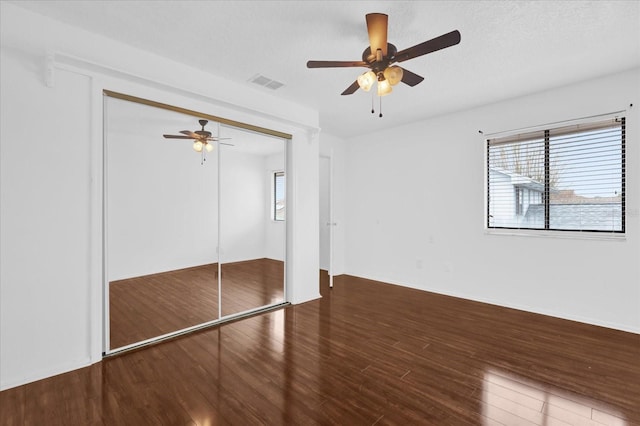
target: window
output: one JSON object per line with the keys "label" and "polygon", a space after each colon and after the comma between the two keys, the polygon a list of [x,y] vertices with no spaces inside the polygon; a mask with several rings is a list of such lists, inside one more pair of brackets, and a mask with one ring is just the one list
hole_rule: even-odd
{"label": "window", "polygon": [[281,171],[273,173],[273,187],[272,208],[273,206],[272,216],[273,220],[278,221],[285,221],[285,205],[286,191],[285,176],[284,172]]}
{"label": "window", "polygon": [[616,118],[607,120],[560,127],[487,140],[487,228],[563,230],[625,233],[625,118]]}

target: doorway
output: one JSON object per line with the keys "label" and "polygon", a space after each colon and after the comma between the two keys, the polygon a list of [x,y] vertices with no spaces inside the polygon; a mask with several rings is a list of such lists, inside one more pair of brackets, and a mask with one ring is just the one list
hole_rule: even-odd
{"label": "doorway", "polygon": [[328,156],[320,156],[319,167],[319,204],[320,208],[319,217],[319,239],[320,243],[319,258],[320,269],[327,272],[329,279],[329,288],[333,287],[333,245],[335,224],[333,220],[332,203],[332,174],[332,159]]}

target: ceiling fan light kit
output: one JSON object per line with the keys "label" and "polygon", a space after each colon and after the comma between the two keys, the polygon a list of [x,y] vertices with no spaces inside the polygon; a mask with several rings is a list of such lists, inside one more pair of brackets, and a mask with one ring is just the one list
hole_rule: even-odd
{"label": "ceiling fan light kit", "polygon": [[360,88],[366,92],[370,91],[371,88],[376,81],[377,79],[375,74],[373,71],[369,71],[360,75],[357,79],[358,84]]}
{"label": "ceiling fan light kit", "polygon": [[203,148],[203,142],[196,140],[193,145],[193,147],[194,151],[199,152],[201,152]]}
{"label": "ceiling fan light kit", "polygon": [[412,87],[422,82],[424,78],[397,65],[392,65],[397,62],[401,62],[459,44],[461,39],[459,31],[455,30],[451,32],[400,51],[392,44],[387,42],[388,15],[380,13],[371,13],[366,15],[366,20],[370,46],[365,49],[362,55],[362,61],[317,61],[311,60],[307,62],[307,68],[358,67],[365,67],[371,69],[357,77],[356,81],[343,91],[341,95],[351,95],[360,88],[368,93],[376,82],[378,97],[386,96],[392,92],[392,87],[402,82]]}
{"label": "ceiling fan light kit", "polygon": [[403,71],[401,67],[394,65],[385,69],[383,73],[384,76],[391,86],[397,85],[402,79],[403,75]]}
{"label": "ceiling fan light kit", "polygon": [[201,159],[201,165],[206,161],[205,153],[214,151],[214,146],[213,142],[218,142],[227,138],[221,138],[213,136],[211,132],[204,129],[209,120],[200,119],[199,123],[202,129],[194,131],[184,130],[180,131],[181,135],[174,135],[164,134],[163,136],[168,139],[185,139],[194,140],[192,147],[194,151],[202,154]]}
{"label": "ceiling fan light kit", "polygon": [[385,79],[381,80],[379,80],[377,86],[377,93],[379,97],[385,96],[391,93],[392,89],[391,85],[389,81]]}

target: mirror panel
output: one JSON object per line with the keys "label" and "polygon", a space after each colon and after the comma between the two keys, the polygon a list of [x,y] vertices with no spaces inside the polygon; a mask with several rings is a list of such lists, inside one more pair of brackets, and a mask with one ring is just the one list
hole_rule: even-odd
{"label": "mirror panel", "polygon": [[[284,217],[284,182],[286,139],[279,138],[229,126],[221,126],[221,137],[229,137],[233,146],[221,145],[219,154],[220,210],[220,253],[221,317],[227,317],[266,306],[284,302],[284,271],[286,227]],[[277,203],[274,199],[274,191],[280,197]]]}
{"label": "mirror panel", "polygon": [[[179,130],[199,130],[198,117],[106,96],[105,101],[105,169],[106,279],[108,283],[110,345],[111,350],[217,319],[219,315],[217,270],[218,222],[218,150],[206,153],[206,161],[201,165],[201,155],[192,149],[193,140],[184,139],[164,139],[163,134],[180,135]],[[218,123],[208,122],[206,129],[216,135]]]}

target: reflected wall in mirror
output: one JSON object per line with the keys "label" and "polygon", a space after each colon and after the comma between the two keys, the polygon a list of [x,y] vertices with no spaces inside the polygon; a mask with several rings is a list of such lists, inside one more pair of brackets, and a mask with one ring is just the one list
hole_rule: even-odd
{"label": "reflected wall in mirror", "polygon": [[219,234],[220,256],[221,316],[226,317],[250,311],[262,307],[285,302],[284,279],[285,239],[286,232],[285,219],[285,162],[286,140],[230,126],[221,126],[221,136],[231,138],[233,146],[221,146],[219,154],[220,168],[220,202],[219,206],[220,222]]}
{"label": "reflected wall in mirror", "polygon": [[[194,152],[192,140],[163,138],[163,134],[178,134],[182,130],[199,130],[198,117],[105,96],[105,130],[106,280],[108,284],[109,319],[109,349],[115,349],[217,319],[219,312],[219,291],[217,279],[218,215],[218,149],[206,153],[206,162],[201,166],[201,153]],[[218,123],[208,122],[207,129],[216,135]]]}

